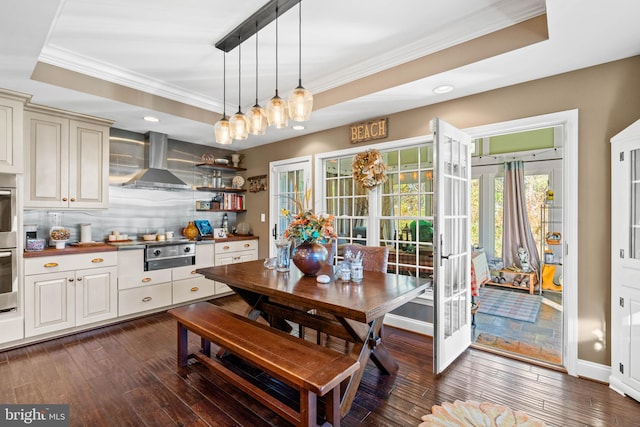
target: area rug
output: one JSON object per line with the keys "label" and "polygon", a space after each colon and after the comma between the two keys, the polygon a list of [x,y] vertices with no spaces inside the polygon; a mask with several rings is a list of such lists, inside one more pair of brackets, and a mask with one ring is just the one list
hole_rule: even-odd
{"label": "area rug", "polygon": [[539,312],[542,299],[541,295],[532,295],[527,293],[511,291],[507,291],[484,287],[481,287],[478,299],[479,303],[478,313],[482,313],[497,316],[533,323],[535,323]]}
{"label": "area rug", "polygon": [[545,427],[546,425],[544,421],[537,419],[521,411],[514,410],[503,405],[486,402],[480,403],[473,401],[456,401],[453,403],[446,402],[441,405],[434,405],[431,410],[432,413],[422,417],[423,422],[417,427],[476,427],[480,426],[485,427]]}

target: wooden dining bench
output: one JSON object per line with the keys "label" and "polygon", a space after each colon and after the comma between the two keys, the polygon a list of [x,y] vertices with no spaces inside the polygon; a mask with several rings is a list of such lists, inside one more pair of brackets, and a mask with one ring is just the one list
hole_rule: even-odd
{"label": "wooden dining bench", "polygon": [[[167,311],[177,320],[178,326],[177,340],[178,366],[186,366],[189,358],[195,358],[215,373],[265,405],[295,425],[306,426],[317,426],[317,405],[319,396],[325,396],[326,418],[324,425],[340,426],[340,383],[359,369],[359,362],[346,355],[290,335],[205,302],[201,302]],[[297,411],[226,367],[223,362],[211,356],[210,342],[217,345],[286,384],[298,390],[300,394],[300,407]],[[200,353],[188,354],[188,331],[200,336],[202,349]]]}

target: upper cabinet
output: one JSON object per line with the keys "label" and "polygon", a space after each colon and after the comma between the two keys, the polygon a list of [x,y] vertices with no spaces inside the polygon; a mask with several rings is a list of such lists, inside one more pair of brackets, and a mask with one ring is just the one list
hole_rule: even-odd
{"label": "upper cabinet", "polygon": [[29,106],[25,108],[24,127],[25,153],[25,197],[24,206],[28,208],[81,209],[108,208],[109,142],[109,129],[111,122],[96,118],[65,112],[44,107]]}
{"label": "upper cabinet", "polygon": [[0,173],[23,173],[23,152],[22,148],[23,130],[23,112],[25,104],[31,96],[15,92],[4,90],[0,90]]}

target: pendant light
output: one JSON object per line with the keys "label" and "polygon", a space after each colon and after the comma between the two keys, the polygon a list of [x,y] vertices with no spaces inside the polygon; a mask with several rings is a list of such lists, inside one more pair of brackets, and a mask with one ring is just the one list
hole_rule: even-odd
{"label": "pendant light", "polygon": [[278,96],[278,17],[279,11],[277,3],[276,5],[276,16],[275,20],[276,38],[276,84],[275,95],[269,102],[267,109],[267,118],[269,126],[273,126],[277,128],[284,128],[288,126],[289,115],[287,102]]}
{"label": "pendant light", "polygon": [[301,74],[301,7],[302,1],[300,1],[299,4],[299,85],[291,93],[288,100],[288,106],[291,120],[298,122],[304,122],[310,120],[311,113],[313,105],[313,97],[310,91],[306,90],[302,85]]}
{"label": "pendant light", "polygon": [[238,112],[230,119],[230,123],[231,133],[232,138],[239,140],[246,140],[248,137],[247,122],[245,117],[241,110],[241,44],[239,39],[238,52],[238,98]]}
{"label": "pendant light", "polygon": [[267,117],[265,109],[260,106],[258,102],[258,24],[256,21],[256,31],[255,35],[256,41],[256,47],[255,51],[256,55],[256,96],[255,105],[248,111],[247,116],[248,132],[253,135],[261,135],[265,134],[268,123],[267,122]]}
{"label": "pendant light", "polygon": [[215,138],[217,143],[220,144],[228,145],[232,143],[232,140],[229,121],[226,115],[226,51],[223,57],[223,116],[219,121],[215,123],[214,130]]}

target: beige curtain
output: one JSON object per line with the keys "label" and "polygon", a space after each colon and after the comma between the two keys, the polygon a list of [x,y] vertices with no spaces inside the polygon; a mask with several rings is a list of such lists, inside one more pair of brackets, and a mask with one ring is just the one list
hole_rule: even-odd
{"label": "beige curtain", "polygon": [[528,219],[524,183],[524,163],[520,161],[512,161],[504,163],[503,234],[503,261],[506,268],[514,265],[520,268],[521,264],[517,254],[518,248],[523,247],[529,254],[530,271],[539,271],[539,256]]}

